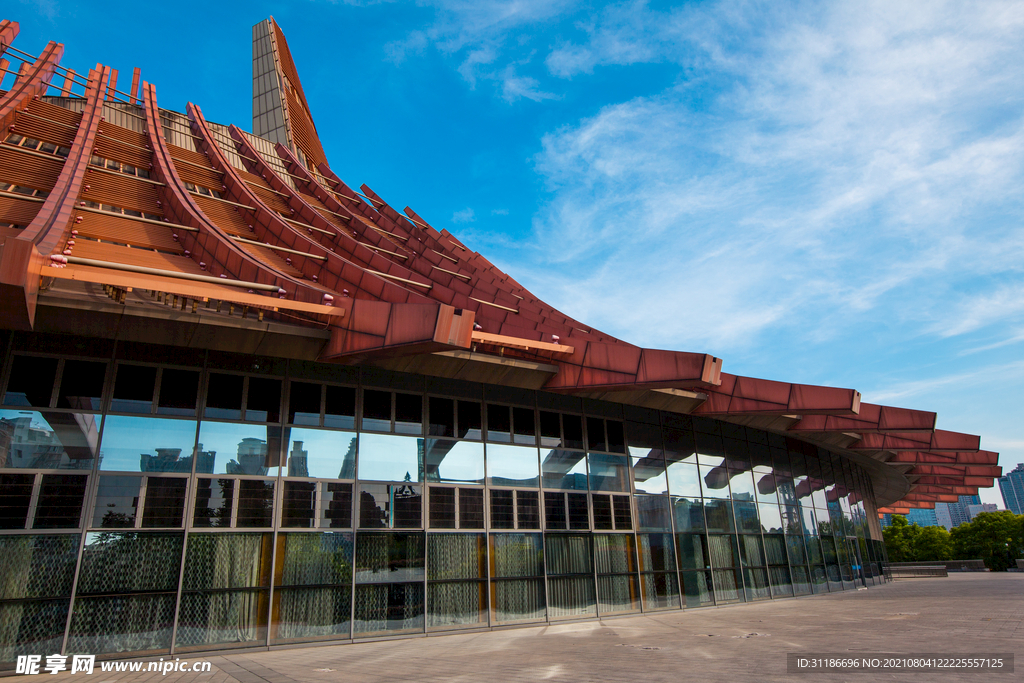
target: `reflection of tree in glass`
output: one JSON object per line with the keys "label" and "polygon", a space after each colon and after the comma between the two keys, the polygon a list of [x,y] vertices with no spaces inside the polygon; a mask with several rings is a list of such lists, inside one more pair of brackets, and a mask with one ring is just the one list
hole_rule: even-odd
{"label": "reflection of tree in glass", "polygon": [[[111,510],[105,513],[102,519],[101,526],[105,528],[129,528],[134,527],[135,519],[135,514],[122,513]],[[116,504],[112,503],[108,507],[116,507]]]}

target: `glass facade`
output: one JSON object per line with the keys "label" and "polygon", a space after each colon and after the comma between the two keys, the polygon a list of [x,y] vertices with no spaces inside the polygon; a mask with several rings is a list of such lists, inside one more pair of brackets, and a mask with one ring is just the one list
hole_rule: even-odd
{"label": "glass facade", "polygon": [[4,360],[0,406],[0,664],[30,653],[166,653],[407,634],[696,607],[848,590],[877,581],[883,551],[869,478],[857,464],[805,442],[725,422],[518,389],[279,359],[126,344],[97,358],[86,344],[38,345],[32,335],[16,335]]}

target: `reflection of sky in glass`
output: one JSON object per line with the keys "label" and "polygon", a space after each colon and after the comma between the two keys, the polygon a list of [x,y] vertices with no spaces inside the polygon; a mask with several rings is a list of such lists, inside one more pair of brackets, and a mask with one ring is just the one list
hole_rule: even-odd
{"label": "reflection of sky in glass", "polygon": [[655,460],[633,457],[633,466],[634,488],[637,493],[668,493],[668,481],[664,466],[664,462],[659,459]]}
{"label": "reflection of sky in glass", "polygon": [[358,462],[359,478],[363,480],[396,481],[404,481],[409,474],[409,481],[420,481],[420,451],[422,442],[421,438],[382,434],[360,433],[359,438],[359,457]]}
{"label": "reflection of sky in glass", "polygon": [[[199,437],[199,452],[197,471],[205,473],[227,474],[276,475],[278,467],[267,467],[268,426],[253,425],[204,421],[201,425]],[[279,434],[273,447],[279,447],[280,438]]]}
{"label": "reflection of sky in glass", "polygon": [[482,443],[428,439],[427,468],[429,481],[465,482],[483,483],[484,475],[484,448]]}
{"label": "reflection of sky in glass", "polygon": [[487,474],[491,482],[500,485],[512,485],[537,486],[539,475],[538,449],[533,447],[487,444]]}
{"label": "reflection of sky in glass", "polygon": [[667,468],[669,488],[672,495],[696,498],[701,496],[700,477],[697,466],[686,463],[670,463]]}
{"label": "reflection of sky in glass", "polygon": [[542,452],[542,461],[543,486],[547,488],[557,488],[579,490],[588,490],[586,455],[584,451],[571,451],[558,449]]}
{"label": "reflection of sky in glass", "polygon": [[287,449],[287,472],[289,476],[311,477],[333,479],[354,477],[354,467],[356,434],[349,432],[345,432],[292,428]]}
{"label": "reflection of sky in glass", "polygon": [[[191,459],[195,442],[196,422],[191,420],[175,420],[162,418],[117,416],[107,416],[101,446],[101,469],[109,471],[182,471],[191,472]],[[142,463],[145,459],[147,464],[144,469]],[[155,459],[144,458],[144,454]]]}
{"label": "reflection of sky in glass", "polygon": [[626,457],[590,453],[589,457],[590,475],[590,486],[592,491],[629,491],[629,485],[627,473],[628,467]]}

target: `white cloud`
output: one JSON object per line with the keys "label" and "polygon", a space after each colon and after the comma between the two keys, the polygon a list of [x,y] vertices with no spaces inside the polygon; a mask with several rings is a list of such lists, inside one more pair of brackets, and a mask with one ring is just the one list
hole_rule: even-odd
{"label": "white cloud", "polygon": [[473,208],[467,208],[454,212],[451,221],[457,224],[471,223],[475,221],[475,214]]}
{"label": "white cloud", "polygon": [[509,210],[506,208],[498,208],[492,210],[491,213],[492,215],[505,216],[509,215]]}
{"label": "white cloud", "polygon": [[[749,3],[720,3],[663,15],[640,8],[627,22],[614,23],[611,9],[588,33],[592,41],[554,49],[546,63],[559,76],[583,72],[602,64],[675,59],[683,73],[699,73],[658,94],[607,105],[591,117],[545,136],[535,167],[548,181],[552,200],[535,219],[536,252],[524,256],[525,263],[548,262],[531,272],[537,293],[565,312],[637,342],[713,351],[753,347],[766,330],[790,329],[819,341],[847,336],[879,318],[906,325],[901,334],[951,335],[1024,316],[1022,203],[1017,190],[1024,179],[1024,6],[1014,3],[826,6],[771,13]],[[715,93],[707,106],[693,107],[694,96]],[[993,279],[1011,281],[993,291]]]}

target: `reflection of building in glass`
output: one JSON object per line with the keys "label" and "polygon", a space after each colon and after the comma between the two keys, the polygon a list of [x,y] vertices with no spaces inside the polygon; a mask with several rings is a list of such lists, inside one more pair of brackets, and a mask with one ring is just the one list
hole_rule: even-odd
{"label": "reflection of building in glass", "polygon": [[293,477],[309,477],[308,462],[308,451],[302,449],[303,441],[293,441],[292,449],[288,456],[288,476]]}
{"label": "reflection of building in glass", "polygon": [[235,459],[228,462],[225,467],[226,474],[241,474],[265,476],[269,470],[267,463],[268,448],[266,441],[252,437],[245,437],[238,445]]}
{"label": "reflection of building in glass", "polygon": [[351,479],[355,478],[356,468],[356,459],[357,441],[356,437],[352,436],[345,454],[342,459],[342,463],[338,477],[340,479]]}
{"label": "reflection of building in glass", "polygon": [[48,413],[45,419],[38,413],[21,414],[5,411],[0,418],[0,467],[46,469],[92,469],[98,435],[98,428],[94,414]]}
{"label": "reflection of building in glass", "polygon": [[169,472],[188,473],[192,471],[192,456],[181,457],[182,448],[155,448],[156,455],[141,454],[140,471],[145,472]]}

